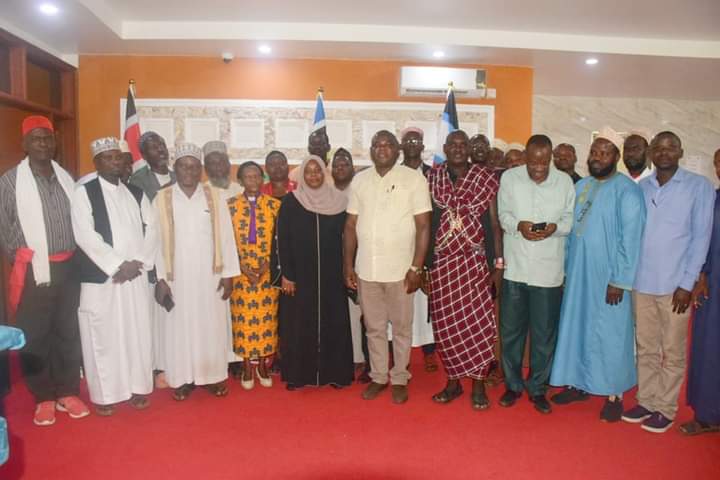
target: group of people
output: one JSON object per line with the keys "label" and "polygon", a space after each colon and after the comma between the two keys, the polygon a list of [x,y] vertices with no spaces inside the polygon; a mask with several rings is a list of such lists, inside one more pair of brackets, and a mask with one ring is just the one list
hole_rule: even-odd
{"label": "group of people", "polygon": [[[589,178],[577,175],[575,149],[538,134],[499,158],[483,135],[468,137],[461,129],[450,133],[442,147],[447,161],[431,167],[423,162],[423,131],[408,127],[399,137],[386,130],[375,133],[369,150],[373,166],[356,173],[350,151],[340,148],[333,153],[325,130],[313,131],[308,140],[308,155],[292,173],[282,151],[269,152],[264,169],[252,160],[240,164],[233,182],[227,146],[221,141],[176,144],[173,170],[165,140],[154,132],[143,133],[138,145],[146,164],[135,172],[127,144],[110,136],[91,143],[96,173],[77,183],[56,161],[53,126],[45,117],[31,116],[22,123],[25,160],[0,177],[1,244],[12,264],[8,302],[28,342],[19,355],[24,376],[36,401],[35,424],[54,424],[56,409],[78,419],[91,413],[78,396],[81,365],[96,414],[112,416],[118,403],[127,401],[136,409],[146,408],[153,388],[170,387],[174,400],[183,401],[199,386],[218,398],[228,394],[228,376],[238,379],[243,389],[273,386],[272,369],[278,369],[288,390],[309,386],[347,387],[357,375],[353,364],[368,363],[364,400],[376,399],[389,385],[394,404],[407,402],[411,346],[423,346],[426,370],[432,371],[437,353],[448,380],[432,400],[443,405],[463,395],[463,378],[471,379],[470,407],[482,411],[491,405],[485,388],[489,375],[503,375],[506,389],[498,404],[511,408],[525,391],[538,412],[598,395],[605,397],[600,419],[640,423],[645,430],[664,433],[674,422],[685,371],[689,313],[695,309],[688,394],[696,418],[680,427],[686,435],[720,431],[720,333],[717,290],[720,225],[717,195],[709,181],[678,166],[683,153],[680,139],[672,132],[625,137],[606,127],[593,140],[588,158]],[[638,384],[637,405],[624,410],[623,394]],[[529,340],[529,374],[523,376],[524,354]],[[564,388],[547,400],[548,385]],[[720,150],[713,160],[720,177]]]}

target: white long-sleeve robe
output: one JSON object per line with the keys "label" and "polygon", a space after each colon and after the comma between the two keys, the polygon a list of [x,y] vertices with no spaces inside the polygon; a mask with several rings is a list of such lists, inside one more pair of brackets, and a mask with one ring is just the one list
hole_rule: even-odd
{"label": "white long-sleeve robe", "polygon": [[[244,188],[240,184],[234,181],[230,181],[228,188],[224,189],[223,188],[215,187],[208,181],[205,184],[217,190],[222,201],[226,201],[235,196],[244,193]],[[235,354],[232,343],[232,318],[228,309],[227,327],[229,339],[228,362],[242,362],[243,358],[242,356]]]}
{"label": "white long-sleeve robe", "polygon": [[[158,245],[158,239],[154,212],[146,196],[142,197],[140,209],[134,195],[121,183],[116,185],[99,178],[111,228],[113,245],[108,245],[94,229],[91,205],[85,188],[81,186],[75,190],[72,208],[72,224],[76,242],[96,265],[110,277],[104,284],[82,283],[78,314],[85,374],[91,401],[96,404],[107,405],[127,400],[134,394],[150,394],[153,388],[152,367],[151,297],[146,271],[152,268]],[[123,262],[133,260],[142,261],[145,271],[133,280],[119,284],[112,281],[112,276]],[[143,235],[143,220],[148,225]]]}
{"label": "white long-sleeve robe", "polygon": [[[228,351],[231,340],[228,334],[229,301],[221,299],[222,291],[216,290],[221,279],[239,275],[240,271],[232,224],[227,204],[221,202],[218,217],[223,265],[223,270],[220,275],[213,272],[213,238],[210,212],[202,186],[198,186],[189,199],[176,183],[172,188],[175,255],[174,262],[174,281],[168,281],[175,305],[165,319],[164,354],[164,367],[168,384],[174,389],[189,383],[204,385],[217,383],[227,378]],[[158,279],[166,279],[166,271],[162,253],[159,248],[156,262]]]}

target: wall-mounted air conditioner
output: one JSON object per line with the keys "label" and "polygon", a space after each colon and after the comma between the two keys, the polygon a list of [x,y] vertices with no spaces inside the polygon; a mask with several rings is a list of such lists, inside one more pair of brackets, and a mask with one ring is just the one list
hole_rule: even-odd
{"label": "wall-mounted air conditioner", "polygon": [[486,88],[486,71],[481,69],[473,69],[438,67],[403,66],[401,70],[400,89],[400,96],[445,96],[449,83],[452,83],[456,97],[477,98],[487,98],[492,99],[496,98],[496,90]]}

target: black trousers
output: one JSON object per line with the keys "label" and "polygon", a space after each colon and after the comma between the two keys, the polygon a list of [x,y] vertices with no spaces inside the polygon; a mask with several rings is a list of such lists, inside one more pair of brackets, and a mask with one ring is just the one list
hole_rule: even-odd
{"label": "black trousers", "polygon": [[20,364],[26,384],[38,403],[72,395],[79,395],[79,378],[81,363],[81,349],[77,313],[79,301],[80,285],[74,275],[74,263],[72,259],[66,262],[50,263],[50,273],[51,283],[47,286],[36,286],[31,266],[28,266],[25,285],[16,316],[16,326],[24,331],[27,345],[20,351]]}
{"label": "black trousers", "polygon": [[[502,363],[507,389],[516,392],[521,392],[526,388],[530,396],[544,395],[547,389],[546,385],[550,376],[558,333],[559,316],[562,298],[562,287],[547,288],[533,286],[504,279],[502,288],[500,334],[502,350]],[[522,380],[522,363],[528,331],[530,335],[530,372],[527,381]]]}

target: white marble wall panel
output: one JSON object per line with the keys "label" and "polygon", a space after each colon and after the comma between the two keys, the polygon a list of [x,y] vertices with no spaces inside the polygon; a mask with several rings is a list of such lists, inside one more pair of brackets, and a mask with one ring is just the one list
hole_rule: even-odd
{"label": "white marble wall panel", "polygon": [[399,132],[396,131],[396,124],[394,121],[382,120],[367,120],[362,122],[362,145],[364,149],[369,149],[374,135],[381,130],[386,130],[397,136]]}
{"label": "white marble wall panel", "polygon": [[275,119],[275,140],[274,145],[278,148],[292,148],[297,149],[302,148],[307,145],[307,140],[309,133],[309,121],[305,119],[283,119]]}
{"label": "white marble wall panel", "polygon": [[230,132],[231,136],[230,147],[237,149],[243,149],[264,148],[265,144],[265,123],[263,119],[232,119]]}
{"label": "white marble wall panel", "polygon": [[619,131],[626,131],[635,128],[645,128],[654,134],[664,130],[671,130],[681,138],[686,157],[697,157],[698,161],[692,161],[694,167],[717,183],[712,164],[712,156],[720,146],[720,101],[700,101],[672,99],[625,98],[568,97],[535,95],[533,99],[533,133],[544,133],[551,137],[554,144],[565,142],[573,144],[576,148],[578,156],[578,171],[587,174],[586,160],[592,132],[608,125]]}
{"label": "white marble wall panel", "polygon": [[[169,147],[187,138],[185,119],[212,119],[218,122],[217,138],[226,142],[230,148],[230,157],[235,162],[249,159],[262,160],[270,149],[281,149],[288,157],[290,163],[297,163],[307,154],[305,138],[301,143],[298,136],[303,133],[296,129],[289,139],[277,127],[276,119],[304,122],[309,126],[314,115],[315,101],[211,99],[136,99],[136,105],[142,126],[147,125],[142,131],[162,126]],[[443,103],[326,101],[324,105],[330,133],[333,149],[343,146],[351,151],[358,165],[369,165],[369,156],[365,132],[362,122],[382,122],[375,125],[394,125],[395,130],[415,122],[437,125],[443,109]],[[494,107],[488,106],[457,104],[458,116],[463,125],[476,125],[478,131],[485,133],[492,138],[494,134]],[[232,121],[243,120],[263,120],[264,143],[256,142],[257,147],[233,145]],[[121,99],[119,112],[121,131],[124,125],[125,99]],[[431,148],[426,148],[426,154],[432,156]]]}
{"label": "white marble wall panel", "polygon": [[141,118],[139,120],[141,132],[153,131],[159,134],[165,140],[168,147],[174,147],[174,137],[175,127],[173,118]]}
{"label": "white marble wall panel", "polygon": [[352,149],[353,143],[353,124],[352,120],[334,120],[326,119],[326,129],[330,143],[333,149],[344,148],[348,150]]}

